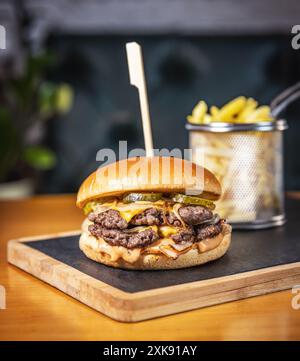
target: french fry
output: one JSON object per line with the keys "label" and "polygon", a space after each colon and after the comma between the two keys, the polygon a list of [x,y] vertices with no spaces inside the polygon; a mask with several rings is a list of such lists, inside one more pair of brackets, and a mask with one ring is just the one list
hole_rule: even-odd
{"label": "french fry", "polygon": [[266,121],[270,121],[274,120],[270,112],[270,108],[267,106],[262,106],[258,107],[258,102],[252,98],[245,98],[243,95],[232,100],[226,104],[221,108],[219,108],[213,105],[210,107],[210,111],[208,114],[208,108],[206,103],[202,100],[193,108],[192,114],[187,116],[188,122],[194,124],[209,124],[213,122],[245,123],[252,123]]}
{"label": "french fry", "polygon": [[192,115],[189,115],[187,118],[188,121],[193,124],[199,124],[203,123],[204,118],[207,112],[208,107],[205,101],[201,100],[194,108],[192,112]]}
{"label": "french fry", "polygon": [[219,109],[215,106],[214,105],[210,107],[210,112],[212,117],[212,121],[220,121],[219,118]]}
{"label": "french fry", "polygon": [[268,121],[272,120],[272,117],[270,113],[270,109],[269,106],[261,106],[247,116],[246,118],[246,122],[249,123],[253,123],[263,121]]}
{"label": "french fry", "polygon": [[228,103],[223,106],[218,113],[219,121],[230,122],[234,122],[236,118],[243,108],[245,107],[246,103],[246,99],[243,95],[234,99]]}
{"label": "french fry", "polygon": [[208,124],[212,122],[212,116],[209,114],[205,114],[203,118],[203,124]]}
{"label": "french fry", "polygon": [[246,101],[246,103],[244,109],[242,109],[237,118],[236,121],[240,123],[245,123],[247,118],[256,108],[258,104],[253,98],[248,98]]}

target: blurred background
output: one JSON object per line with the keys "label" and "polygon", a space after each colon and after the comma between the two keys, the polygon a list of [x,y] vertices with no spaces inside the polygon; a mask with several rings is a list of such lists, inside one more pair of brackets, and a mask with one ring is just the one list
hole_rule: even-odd
{"label": "blurred background", "polygon": [[[185,119],[199,99],[205,99],[209,105],[221,105],[239,95],[251,96],[266,105],[281,91],[300,80],[300,50],[294,50],[291,45],[291,29],[300,19],[300,0],[270,0],[245,2],[229,0],[188,0],[184,1],[174,0],[52,0],[26,0],[20,1],[0,0],[0,23],[6,29],[6,49],[0,52],[0,197],[18,197],[33,193],[63,193],[76,192],[79,185],[88,174],[99,166],[96,161],[96,152],[102,148],[118,149],[118,140],[128,140],[129,149],[144,146],[137,92],[129,84],[125,45],[126,41],[139,41],[143,49],[155,148],[179,148],[188,148],[188,135],[185,129]],[[300,100],[291,105],[284,115],[290,125],[285,134],[285,186],[287,190],[300,190],[300,162],[298,142],[300,127]]]}

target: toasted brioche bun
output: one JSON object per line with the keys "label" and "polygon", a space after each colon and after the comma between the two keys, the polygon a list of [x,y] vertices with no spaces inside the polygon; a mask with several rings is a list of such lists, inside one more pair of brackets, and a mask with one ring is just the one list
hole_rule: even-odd
{"label": "toasted brioche bun", "polygon": [[175,260],[164,255],[152,254],[141,254],[137,261],[133,263],[129,263],[120,258],[116,261],[111,261],[109,254],[99,252],[94,249],[87,240],[87,237],[94,237],[85,232],[82,233],[79,244],[81,249],[87,257],[99,263],[105,264],[105,265],[117,268],[139,270],[152,270],[175,269],[197,266],[217,259],[223,256],[227,251],[231,242],[231,226],[227,224],[223,224],[221,233],[217,236],[220,240],[219,245],[213,249],[203,253],[199,253],[198,249],[194,248],[178,256]]}
{"label": "toasted brioche bun", "polygon": [[[221,192],[221,187],[219,182],[215,176],[208,170],[194,163],[182,159],[170,157],[154,157],[150,158],[142,157],[136,157],[122,160],[100,168],[89,176],[82,184],[78,192],[76,205],[81,209],[86,203],[92,200],[113,196],[119,196],[128,192],[172,192],[183,193],[187,190],[193,190],[191,194],[212,200],[216,200],[220,198]],[[139,168],[138,172],[135,171]]]}

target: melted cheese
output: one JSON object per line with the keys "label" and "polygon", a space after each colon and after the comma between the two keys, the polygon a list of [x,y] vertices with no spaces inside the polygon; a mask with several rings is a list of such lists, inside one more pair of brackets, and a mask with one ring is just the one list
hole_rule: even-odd
{"label": "melted cheese", "polygon": [[154,225],[152,226],[137,226],[133,228],[127,229],[126,233],[130,233],[139,232],[137,233],[144,231],[148,229],[152,229],[155,233],[158,233],[158,226]]}
{"label": "melted cheese", "polygon": [[111,202],[104,203],[94,207],[93,209],[96,213],[100,213],[105,211],[109,209],[113,209],[118,211],[123,219],[128,223],[130,222],[133,217],[146,210],[150,208],[164,209],[166,211],[170,212],[174,212],[178,219],[185,225],[178,213],[178,209],[183,205],[177,204],[172,205],[162,200],[157,201],[153,202],[140,201],[132,203],[124,203],[120,201],[115,200]]}
{"label": "melted cheese", "polygon": [[[128,222],[126,223],[129,223],[133,217],[140,213],[142,211],[139,209],[135,209],[135,210],[119,211],[120,212],[120,216]],[[144,210],[143,208],[142,212]]]}
{"label": "melted cheese", "polygon": [[160,202],[138,202],[126,204],[119,202],[117,203],[110,208],[118,211],[123,219],[124,219],[129,223],[132,218],[138,214],[150,208],[157,208],[162,209],[164,203]]}
{"label": "melted cheese", "polygon": [[160,226],[159,229],[159,233],[164,237],[162,238],[166,238],[173,234],[175,234],[179,231],[178,230],[176,227],[168,226]]}

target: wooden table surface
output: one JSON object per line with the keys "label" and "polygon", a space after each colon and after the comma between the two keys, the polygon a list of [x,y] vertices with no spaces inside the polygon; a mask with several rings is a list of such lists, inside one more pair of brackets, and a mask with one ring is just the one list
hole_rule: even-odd
{"label": "wooden table surface", "polygon": [[6,245],[8,240],[19,237],[78,229],[83,218],[82,212],[74,206],[75,198],[72,194],[60,196],[42,196],[20,201],[0,202],[0,284],[5,287],[7,295],[7,306],[5,310],[0,310],[0,340],[7,340],[250,340],[300,340],[300,310],[294,310],[291,306],[292,294],[290,290],[202,309],[133,324],[127,324],[114,321],[15,267],[6,263]]}

